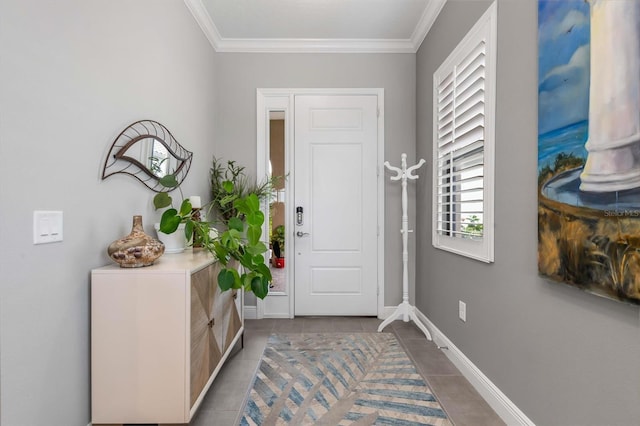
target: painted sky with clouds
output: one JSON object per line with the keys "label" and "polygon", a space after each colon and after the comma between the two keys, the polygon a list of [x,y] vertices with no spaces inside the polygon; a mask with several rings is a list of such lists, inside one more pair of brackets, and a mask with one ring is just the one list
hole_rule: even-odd
{"label": "painted sky with clouds", "polygon": [[590,14],[589,3],[584,0],[540,0],[538,13],[539,103],[538,132],[542,134],[588,119],[590,39]]}

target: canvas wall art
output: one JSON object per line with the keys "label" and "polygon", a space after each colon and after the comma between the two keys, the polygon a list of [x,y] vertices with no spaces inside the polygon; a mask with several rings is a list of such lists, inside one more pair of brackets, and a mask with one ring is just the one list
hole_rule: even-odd
{"label": "canvas wall art", "polygon": [[598,295],[634,304],[640,304],[640,1],[634,0],[538,0],[538,53],[539,57],[538,104],[538,266],[541,275],[552,280],[568,284]]}

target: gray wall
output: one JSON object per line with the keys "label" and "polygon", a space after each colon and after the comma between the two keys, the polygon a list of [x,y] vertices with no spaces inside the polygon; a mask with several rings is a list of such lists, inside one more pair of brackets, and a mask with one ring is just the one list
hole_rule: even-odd
{"label": "gray wall", "polygon": [[[498,58],[495,217],[495,263],[488,265],[434,249],[431,244],[431,177],[420,181],[417,196],[418,214],[417,305],[531,420],[540,425],[636,425],[640,416],[640,327],[638,307],[603,299],[560,284],[546,282],[537,276],[537,1],[500,1],[498,5]],[[431,158],[432,123],[432,74],[486,8],[489,2],[455,0],[447,3],[419,51],[417,58],[417,153],[426,158]],[[467,323],[462,323],[457,317],[458,299],[467,303]]]}
{"label": "gray wall", "polygon": [[[415,55],[411,54],[217,54],[216,69],[216,154],[222,157],[235,159],[255,173],[256,155],[256,88],[341,88],[364,87],[385,89],[385,159],[395,165],[399,164],[401,152],[407,152],[409,165],[415,157]],[[400,186],[397,182],[389,183],[388,174],[385,180],[386,206],[385,211],[386,239],[385,261],[385,306],[400,304],[402,271],[401,258],[401,235]],[[416,251],[412,250],[410,264],[414,265],[413,259]],[[409,221],[413,224],[413,213]]]}
{"label": "gray wall", "polygon": [[[99,172],[110,143],[129,122],[148,117],[164,123],[182,144],[195,153],[193,168],[183,186],[186,194],[208,195],[208,170],[213,152],[255,168],[255,89],[259,87],[384,87],[386,103],[385,158],[396,164],[402,151],[409,153],[409,163],[422,156],[430,166],[421,170],[417,195],[416,246],[416,304],[452,341],[538,425],[634,425],[640,417],[640,342],[638,308],[600,298],[539,279],[536,268],[536,115],[537,89],[536,2],[499,1],[499,15],[496,201],[496,263],[487,265],[431,248],[431,78],[436,68],[486,8],[489,2],[453,0],[448,2],[417,55],[389,55],[215,54],[181,1],[161,0],[90,2],[71,0],[32,3],[9,0],[0,3],[0,237],[0,367],[1,423],[6,426],[44,424],[85,426],[89,421],[89,270],[110,263],[105,252],[107,244],[129,232],[133,214],[143,214],[147,232],[159,217],[150,203],[154,193],[127,176],[100,181]],[[386,306],[400,302],[400,187],[386,182]],[[65,242],[55,244],[32,245],[32,210],[64,210]],[[457,320],[457,300],[467,302],[468,323]]]}
{"label": "gray wall", "polygon": [[[183,145],[195,153],[192,169],[184,184],[185,195],[208,195],[208,170],[213,150],[214,53],[182,0],[115,0],[96,2],[77,0],[25,2],[17,0],[3,0],[0,4],[0,203],[0,252],[1,416],[0,422],[5,426],[28,425],[85,426],[90,420],[90,269],[110,263],[105,251],[109,243],[129,233],[133,214],[142,214],[146,232],[153,233],[152,223],[160,219],[152,206],[153,192],[131,177],[119,176],[100,181],[101,167],[110,144],[122,129],[135,120],[150,118],[163,123]],[[64,242],[37,246],[32,244],[32,210],[64,210]]]}

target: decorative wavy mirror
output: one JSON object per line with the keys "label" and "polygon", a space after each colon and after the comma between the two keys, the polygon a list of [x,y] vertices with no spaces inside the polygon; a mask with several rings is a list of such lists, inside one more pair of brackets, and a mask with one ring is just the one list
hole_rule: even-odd
{"label": "decorative wavy mirror", "polygon": [[122,131],[114,141],[105,160],[102,176],[102,180],[115,174],[122,173],[133,176],[155,192],[159,192],[167,189],[159,183],[159,179],[168,174],[174,174],[179,184],[185,179],[190,167],[193,154],[180,145],[166,127],[154,120],[142,120],[131,124]]}

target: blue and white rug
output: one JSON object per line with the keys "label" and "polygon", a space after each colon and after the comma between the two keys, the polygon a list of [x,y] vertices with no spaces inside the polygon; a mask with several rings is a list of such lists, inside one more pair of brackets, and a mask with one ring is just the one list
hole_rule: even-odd
{"label": "blue and white rug", "polygon": [[240,424],[265,426],[280,425],[324,425],[328,426],[345,425],[451,425],[444,411],[396,338],[392,333],[298,333],[294,334],[274,334],[270,336],[245,406]]}

